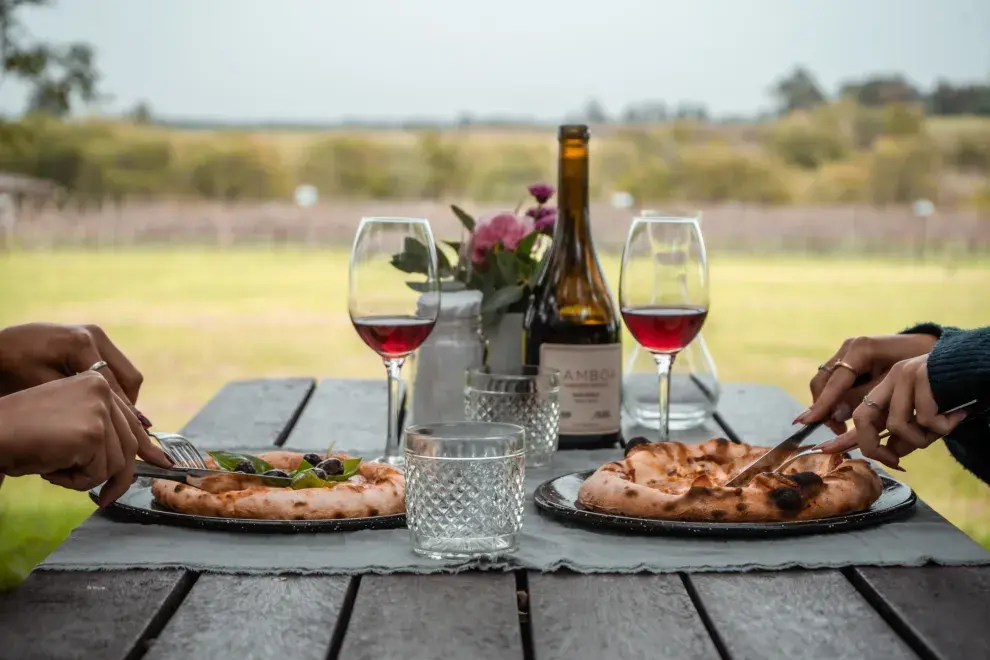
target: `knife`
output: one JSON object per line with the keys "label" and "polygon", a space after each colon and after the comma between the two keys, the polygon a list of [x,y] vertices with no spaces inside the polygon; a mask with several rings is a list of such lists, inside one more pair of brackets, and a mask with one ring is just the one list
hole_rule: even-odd
{"label": "knife", "polygon": [[[770,470],[779,465],[798,449],[807,438],[826,422],[828,418],[807,424],[778,444],[765,454],[748,465],[741,471],[726,482],[725,487],[736,487],[745,485],[756,475]],[[862,386],[870,381],[872,377],[870,373],[866,373],[858,375],[850,389]]]}
{"label": "knife", "polygon": [[169,468],[162,468],[143,461],[135,461],[135,476],[171,480],[199,488],[203,484],[204,479],[221,475],[236,475],[240,480],[249,482],[254,485],[273,487],[290,487],[293,480],[286,477],[268,476],[207,469],[177,467]]}

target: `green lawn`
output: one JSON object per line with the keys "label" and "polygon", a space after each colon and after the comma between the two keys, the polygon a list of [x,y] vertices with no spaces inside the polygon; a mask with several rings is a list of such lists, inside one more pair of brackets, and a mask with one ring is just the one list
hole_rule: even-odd
{"label": "green lawn", "polygon": [[[226,381],[242,377],[291,376],[385,377],[379,359],[360,342],[347,319],[347,257],[345,250],[156,250],[25,252],[0,255],[0,326],[31,320],[99,323],[146,375],[139,406],[159,429],[177,429]],[[712,256],[712,311],[703,330],[724,381],[775,383],[807,402],[807,381],[846,336],[896,331],[918,320],[933,320],[968,327],[990,323],[986,299],[990,284],[990,267],[972,262],[921,265],[895,260],[739,256],[716,253]],[[93,508],[85,495],[61,490],[35,478],[8,479],[0,491],[0,585],[14,583],[66,536]],[[990,489],[956,465],[941,444],[907,458],[905,478],[931,506],[990,548]],[[616,257],[603,258],[612,285],[618,284]]]}

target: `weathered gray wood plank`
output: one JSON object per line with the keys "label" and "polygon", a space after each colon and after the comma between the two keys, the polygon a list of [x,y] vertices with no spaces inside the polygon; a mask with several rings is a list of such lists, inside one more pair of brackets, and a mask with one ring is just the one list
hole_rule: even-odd
{"label": "weathered gray wood plank", "polygon": [[293,378],[289,379],[265,379],[236,381],[226,384],[180,431],[200,448],[250,448],[281,444],[307,402],[314,385],[313,378]]}
{"label": "weathered gray wood plank", "polygon": [[[123,658],[141,651],[142,636],[157,633],[182,600],[192,580],[192,574],[171,570],[68,573],[35,573],[11,594],[0,594],[0,658]],[[283,440],[305,404],[314,385],[313,379],[288,379],[236,381],[227,385],[180,431],[201,447],[263,447]]]}
{"label": "weathered gray wood plank", "polygon": [[896,627],[912,641],[920,641],[923,648],[930,649],[934,657],[947,660],[960,659],[990,658],[990,611],[987,606],[990,592],[990,567],[979,567],[936,567],[908,568],[864,567],[851,570],[851,579],[865,596]]}
{"label": "weathered gray wood plank", "polygon": [[[377,380],[325,379],[320,381],[284,445],[295,449],[314,450],[325,450],[331,442],[335,442],[335,449],[374,453],[384,451],[387,432],[387,385],[383,368],[382,378]],[[400,400],[404,401],[404,387],[400,392]]]}
{"label": "weathered gray wood plank", "polygon": [[535,656],[541,660],[600,660],[604,658],[657,658],[682,659],[719,658],[718,653],[680,578],[675,575],[580,575],[568,573],[543,574],[530,573],[528,578],[530,613]]}
{"label": "weathered gray wood plank", "polygon": [[146,634],[155,635],[186,592],[191,581],[189,574],[179,570],[155,571],[134,570],[118,572],[34,573],[15,591],[0,594],[0,660],[114,660],[126,658]]}
{"label": "weathered gray wood plank", "polygon": [[[803,649],[802,644],[810,644],[806,653],[824,657],[902,657],[908,647],[837,570],[810,573],[725,574],[688,576],[687,581],[697,589],[704,607],[709,608],[714,627],[734,655],[738,651],[747,653],[757,648]],[[780,388],[754,385],[730,385],[724,388],[719,407],[720,419],[742,440],[756,444],[767,444],[779,441],[796,428],[790,422],[804,407]],[[789,625],[780,627],[755,625],[737,599],[753,593],[763,594],[760,605],[767,613],[780,612],[812,613],[823,612],[821,598],[828,594],[830,611],[827,616],[813,616],[806,620],[787,618]],[[832,435],[828,429],[821,429],[807,443],[822,441]],[[863,637],[874,637],[871,655],[856,655],[866,651],[859,647],[867,642]],[[858,621],[859,630],[840,624],[843,618]],[[751,632],[740,637],[735,634],[736,629]],[[780,621],[780,616],[771,616],[767,621]],[[819,585],[820,594],[810,585]]]}
{"label": "weathered gray wood plank", "polygon": [[790,571],[774,573],[722,574],[696,574],[689,577],[701,602],[731,658],[828,658],[832,660],[900,659],[917,657],[907,645],[838,571]]}
{"label": "weathered gray wood plank", "polygon": [[328,656],[338,616],[343,605],[350,577],[276,577],[203,575],[198,580],[178,611],[150,647],[146,660],[216,660],[230,658],[240,660],[322,660]]}
{"label": "weathered gray wood plank", "polygon": [[[792,424],[793,419],[805,408],[797,400],[780,388],[768,385],[729,383],[723,386],[718,408],[718,418],[738,439],[757,445],[774,445],[799,428]],[[826,428],[821,428],[804,442],[809,446],[825,440],[834,435]]]}
{"label": "weathered gray wood plank", "polygon": [[506,573],[463,573],[451,575],[367,575],[362,577],[340,656],[349,660],[378,660],[382,658],[425,659],[468,658],[482,660],[523,657],[514,575]]}

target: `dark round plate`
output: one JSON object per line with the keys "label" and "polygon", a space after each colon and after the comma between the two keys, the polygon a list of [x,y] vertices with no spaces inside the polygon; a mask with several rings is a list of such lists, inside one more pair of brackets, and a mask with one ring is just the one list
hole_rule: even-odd
{"label": "dark round plate", "polygon": [[730,523],[674,521],[638,518],[601,513],[585,509],[576,501],[580,485],[594,472],[590,470],[566,475],[547,481],[535,490],[535,502],[538,508],[547,515],[583,526],[626,531],[640,534],[735,537],[758,537],[815,534],[845,531],[869,526],[903,517],[911,511],[916,501],[915,493],[906,485],[881,474],[883,490],[877,501],[867,511],[825,519],[767,523]]}
{"label": "dark round plate", "polygon": [[[151,491],[151,480],[142,478],[137,480],[123,496],[103,511],[105,515],[117,521],[147,524],[159,524],[210,530],[253,533],[312,533],[350,531],[366,529],[387,529],[404,527],[406,523],[405,514],[373,517],[329,520],[264,520],[212,517],[179,513],[155,503]],[[94,502],[98,502],[98,489],[93,489],[89,493]]]}

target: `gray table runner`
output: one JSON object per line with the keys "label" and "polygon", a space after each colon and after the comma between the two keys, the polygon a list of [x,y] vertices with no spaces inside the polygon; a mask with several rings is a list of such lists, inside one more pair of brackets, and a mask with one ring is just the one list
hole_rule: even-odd
{"label": "gray table runner", "polygon": [[498,562],[461,564],[420,558],[411,551],[406,529],[294,535],[243,534],[113,522],[97,512],[74,532],[41,566],[39,570],[99,570],[183,568],[207,572],[243,574],[286,574],[431,573],[471,569],[510,570],[520,568],[548,571],[564,568],[583,573],[677,572],[776,570],[797,567],[812,569],[851,566],[919,566],[930,562],[943,565],[990,564],[990,553],[921,502],[907,519],[860,530],[840,533],[772,539],[731,540],[627,535],[621,533],[588,529],[558,522],[539,513],[531,496],[539,484],[554,476],[597,467],[620,456],[617,450],[559,452],[551,469],[527,469],[526,490],[528,495],[524,528],[518,552]]}

